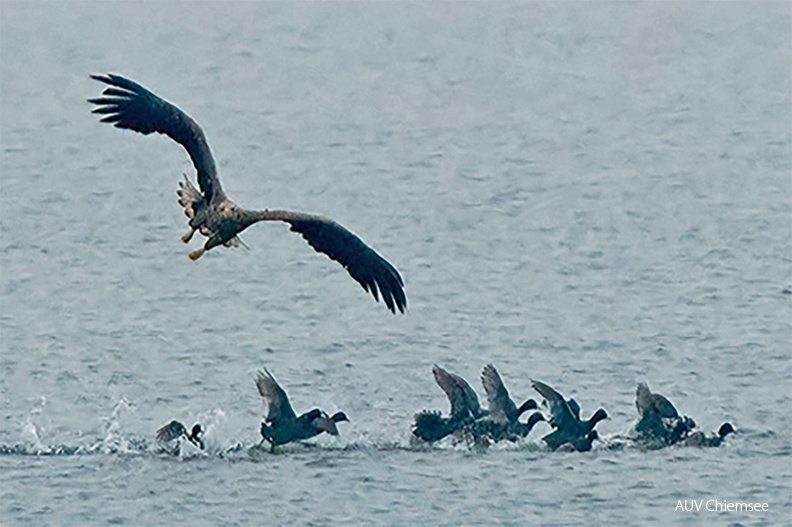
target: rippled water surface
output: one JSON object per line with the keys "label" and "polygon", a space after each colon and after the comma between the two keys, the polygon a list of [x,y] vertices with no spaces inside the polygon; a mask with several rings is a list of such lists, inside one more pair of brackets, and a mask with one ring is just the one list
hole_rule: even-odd
{"label": "rippled water surface", "polygon": [[[792,358],[792,9],[788,2],[730,3],[341,3],[5,2],[0,3],[0,352],[0,518],[3,525],[193,525],[792,524]],[[181,174],[194,172],[183,150],[163,136],[145,137],[98,123],[86,101],[102,88],[87,75],[110,71],[130,76],[190,113],[206,130],[227,193],[242,206],[288,208],[325,214],[348,226],[396,265],[406,280],[410,311],[395,317],[361,290],[337,264],[315,253],[283,225],[259,225],[242,234],[249,249],[216,249],[194,264],[178,237],[187,230],[174,193]],[[467,378],[480,391],[478,373],[487,362],[495,363],[516,399],[533,396],[530,379],[541,379],[580,401],[586,416],[602,405],[611,416],[597,427],[606,440],[586,454],[549,453],[540,446],[544,423],[523,442],[476,451],[447,443],[431,449],[410,448],[410,425],[415,411],[448,407],[430,372],[435,362]],[[665,395],[709,432],[728,419],[740,430],[720,449],[610,450],[605,445],[635,424],[634,387],[641,380]],[[269,454],[255,450],[262,407],[252,379],[267,366],[288,391],[298,412],[316,406],[350,415],[339,436]],[[208,452],[171,457],[153,453],[153,431],[173,418],[207,427]],[[678,500],[767,502],[763,513],[680,512]]]}

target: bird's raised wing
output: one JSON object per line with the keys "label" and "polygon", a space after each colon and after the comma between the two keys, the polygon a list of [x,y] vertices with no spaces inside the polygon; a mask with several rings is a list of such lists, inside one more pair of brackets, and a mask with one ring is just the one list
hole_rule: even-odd
{"label": "bird's raised wing", "polygon": [[576,419],[580,420],[580,414],[581,410],[579,405],[574,398],[568,398],[567,403],[568,407]]}
{"label": "bird's raised wing", "polygon": [[676,418],[680,415],[672,403],[665,397],[659,394],[651,392],[646,383],[639,383],[636,392],[636,406],[641,417],[648,411],[656,412],[661,418]]}
{"label": "bird's raised wing", "polygon": [[498,372],[492,364],[487,364],[483,369],[481,375],[481,381],[487,396],[489,410],[494,420],[500,422],[513,422],[517,420],[518,416],[517,408],[504,385]]}
{"label": "bird's raised wing", "polygon": [[646,411],[650,408],[651,404],[651,396],[652,394],[646,383],[641,382],[637,385],[636,394],[636,402],[635,400],[636,407],[640,416],[643,416]]}
{"label": "bird's raised wing", "polygon": [[662,418],[675,418],[679,417],[679,413],[672,403],[667,398],[660,394],[654,393],[652,395],[653,405],[655,409]]}
{"label": "bird's raised wing", "polygon": [[105,75],[91,75],[91,78],[109,85],[103,92],[101,97],[87,100],[97,106],[92,113],[105,114],[101,121],[114,124],[115,127],[132,130],[147,135],[153,132],[164,134],[180,144],[186,149],[196,169],[199,184],[208,202],[213,203],[222,201],[225,197],[218,179],[214,160],[202,129],[195,121],[177,107],[167,102],[137,83],[118,75],[109,74]]}
{"label": "bird's raised wing", "polygon": [[453,374],[434,364],[433,373],[436,381],[448,398],[451,406],[451,413],[452,417],[461,417],[468,413],[473,417],[477,417],[481,412],[480,405],[478,397],[472,387],[464,379],[457,375]]}
{"label": "bird's raised wing", "polygon": [[261,396],[267,407],[266,421],[270,423],[277,423],[282,420],[295,420],[296,416],[292,408],[287,395],[267,369],[263,371],[259,371],[256,381],[256,385]]}
{"label": "bird's raised wing", "polygon": [[243,223],[251,224],[257,221],[281,221],[289,223],[292,231],[297,232],[317,251],[340,263],[359,284],[377,300],[381,296],[388,309],[394,313],[398,310],[403,313],[407,305],[403,281],[396,268],[353,233],[334,221],[320,216],[296,212],[277,210],[264,211],[245,211],[247,217],[243,219]]}
{"label": "bird's raised wing", "polygon": [[543,396],[547,403],[552,417],[550,421],[551,425],[557,428],[567,428],[579,422],[579,419],[575,417],[568,404],[560,393],[548,385],[539,381],[533,381],[532,385],[535,390]]}

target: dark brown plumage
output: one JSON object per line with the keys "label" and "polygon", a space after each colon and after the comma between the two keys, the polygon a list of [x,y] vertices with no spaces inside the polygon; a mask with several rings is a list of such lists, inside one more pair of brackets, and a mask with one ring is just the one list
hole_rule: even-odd
{"label": "dark brown plumage", "polygon": [[292,231],[297,232],[317,251],[340,263],[357,282],[378,301],[380,294],[390,312],[405,311],[407,304],[403,281],[395,267],[368,246],[357,236],[333,220],[312,214],[278,210],[247,210],[238,206],[225,195],[219,180],[214,159],[201,127],[185,113],[140,85],[119,75],[91,75],[91,78],[109,85],[98,98],[88,100],[97,106],[92,112],[105,116],[100,120],[123,129],[128,129],[147,135],[153,132],[164,134],[183,146],[189,155],[195,167],[200,190],[195,188],[186,176],[177,192],[180,204],[184,207],[190,230],[182,239],[186,244],[197,230],[207,238],[203,247],[190,253],[190,259],[197,260],[205,252],[219,245],[235,246],[241,243],[237,235],[251,225],[260,221],[278,221],[288,223]]}

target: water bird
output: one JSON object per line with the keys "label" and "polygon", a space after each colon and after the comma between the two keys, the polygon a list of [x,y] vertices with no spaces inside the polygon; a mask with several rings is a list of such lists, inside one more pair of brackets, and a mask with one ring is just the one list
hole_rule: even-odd
{"label": "water bird", "polygon": [[496,368],[491,364],[487,364],[483,369],[481,375],[481,381],[487,396],[490,416],[495,422],[512,423],[517,422],[518,419],[525,411],[538,408],[536,401],[529,398],[518,408],[511,398]]}
{"label": "water bird", "polygon": [[473,424],[472,428],[480,435],[486,434],[496,441],[504,439],[517,440],[522,437],[526,437],[536,423],[544,420],[544,416],[538,412],[533,413],[526,423],[519,422],[519,418],[525,411],[539,408],[536,401],[529,398],[518,408],[510,396],[496,368],[491,364],[487,364],[483,369],[481,375],[481,381],[487,396],[488,404],[488,414]]}
{"label": "water bird", "polygon": [[270,445],[272,451],[276,446],[296,441],[308,439],[325,432],[331,435],[338,435],[337,423],[349,420],[343,412],[338,412],[331,416],[319,409],[313,409],[297,417],[293,409],[286,393],[266,368],[259,372],[256,381],[256,385],[266,407],[266,416],[261,425],[260,432],[262,436]]}
{"label": "water bird", "polygon": [[540,412],[534,412],[529,417],[525,423],[518,421],[510,423],[499,422],[488,418],[487,416],[468,424],[463,427],[462,431],[473,444],[479,446],[486,446],[492,442],[498,442],[505,440],[516,442],[528,436],[530,432],[538,422],[545,421],[544,415]]}
{"label": "water bird", "polygon": [[555,450],[559,452],[589,452],[592,448],[593,441],[600,438],[596,430],[592,430],[592,431],[583,436],[566,443],[563,443]]}
{"label": "water bird", "polygon": [[425,410],[415,415],[412,433],[417,437],[428,442],[437,441],[460,429],[465,425],[486,414],[481,408],[478,397],[475,391],[465,379],[444,369],[438,365],[434,365],[432,370],[436,382],[446,395],[451,406],[449,417],[443,417],[439,412]]}
{"label": "water bird", "polygon": [[[196,423],[188,434],[186,427],[180,422],[176,420],[172,420],[171,422],[158,429],[156,433],[156,437],[158,442],[165,446],[172,444],[171,442],[180,438],[184,437],[202,450],[206,448],[201,436],[203,432],[201,425]],[[179,453],[179,446],[169,447],[175,455]]]}
{"label": "water bird", "polygon": [[647,384],[642,382],[638,384],[636,391],[636,406],[639,416],[639,420],[635,427],[636,440],[651,448],[659,448],[680,442],[696,427],[695,422],[687,416],[681,416],[670,400],[660,394],[651,392]]}
{"label": "water bird", "polygon": [[685,438],[684,443],[686,446],[709,447],[715,447],[720,446],[728,435],[736,432],[736,431],[732,424],[728,422],[722,424],[717,433],[717,435],[711,436],[707,436],[701,431],[696,431],[692,433]]}
{"label": "water bird", "polygon": [[506,439],[514,441],[526,436],[536,423],[544,419],[540,412],[532,414],[526,423],[520,423],[519,418],[525,411],[538,408],[536,402],[529,398],[518,408],[511,398],[496,368],[489,363],[481,372],[481,381],[487,395],[489,409],[483,409],[475,391],[465,379],[444,369],[437,365],[433,365],[433,372],[436,382],[447,396],[451,407],[449,416],[445,417],[438,411],[424,410],[415,415],[412,433],[418,438],[428,442],[437,441],[451,434],[455,434],[477,445],[486,446],[491,440],[496,442]]}
{"label": "water bird", "polygon": [[147,135],[154,132],[164,134],[184,147],[194,164],[200,191],[194,187],[186,175],[177,192],[179,202],[188,218],[189,232],[182,237],[183,242],[188,243],[196,231],[207,238],[203,247],[190,253],[190,258],[195,261],[206,252],[219,245],[238,246],[241,242],[238,235],[249,226],[261,221],[276,221],[289,223],[292,231],[300,233],[312,248],[341,264],[358,283],[378,301],[380,294],[389,310],[395,314],[397,308],[403,314],[407,304],[403,281],[396,268],[366,244],[356,235],[331,219],[312,214],[282,210],[249,210],[241,208],[227,197],[221,186],[214,159],[203,131],[198,123],[181,110],[135,82],[119,75],[90,75],[95,80],[107,84],[101,96],[87,101],[97,106],[92,112],[104,116],[100,120],[121,129],[128,129]]}
{"label": "water bird", "polygon": [[555,430],[541,439],[554,451],[568,443],[573,449],[577,450],[581,448],[590,450],[592,441],[598,438],[598,434],[592,434],[597,423],[608,417],[606,411],[600,407],[589,420],[580,420],[580,408],[575,399],[565,400],[561,394],[548,385],[539,381],[532,381],[533,388],[543,396],[551,414],[550,424]]}

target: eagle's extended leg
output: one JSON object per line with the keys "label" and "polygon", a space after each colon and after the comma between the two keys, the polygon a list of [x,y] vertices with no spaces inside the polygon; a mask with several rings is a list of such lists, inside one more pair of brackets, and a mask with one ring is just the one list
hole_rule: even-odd
{"label": "eagle's extended leg", "polygon": [[181,237],[181,239],[184,243],[188,243],[192,238],[195,232],[196,232],[196,228],[190,227],[190,231]]}
{"label": "eagle's extended leg", "polygon": [[220,237],[214,235],[206,241],[203,247],[190,253],[189,256],[194,262],[201,257],[205,252],[223,243]]}

